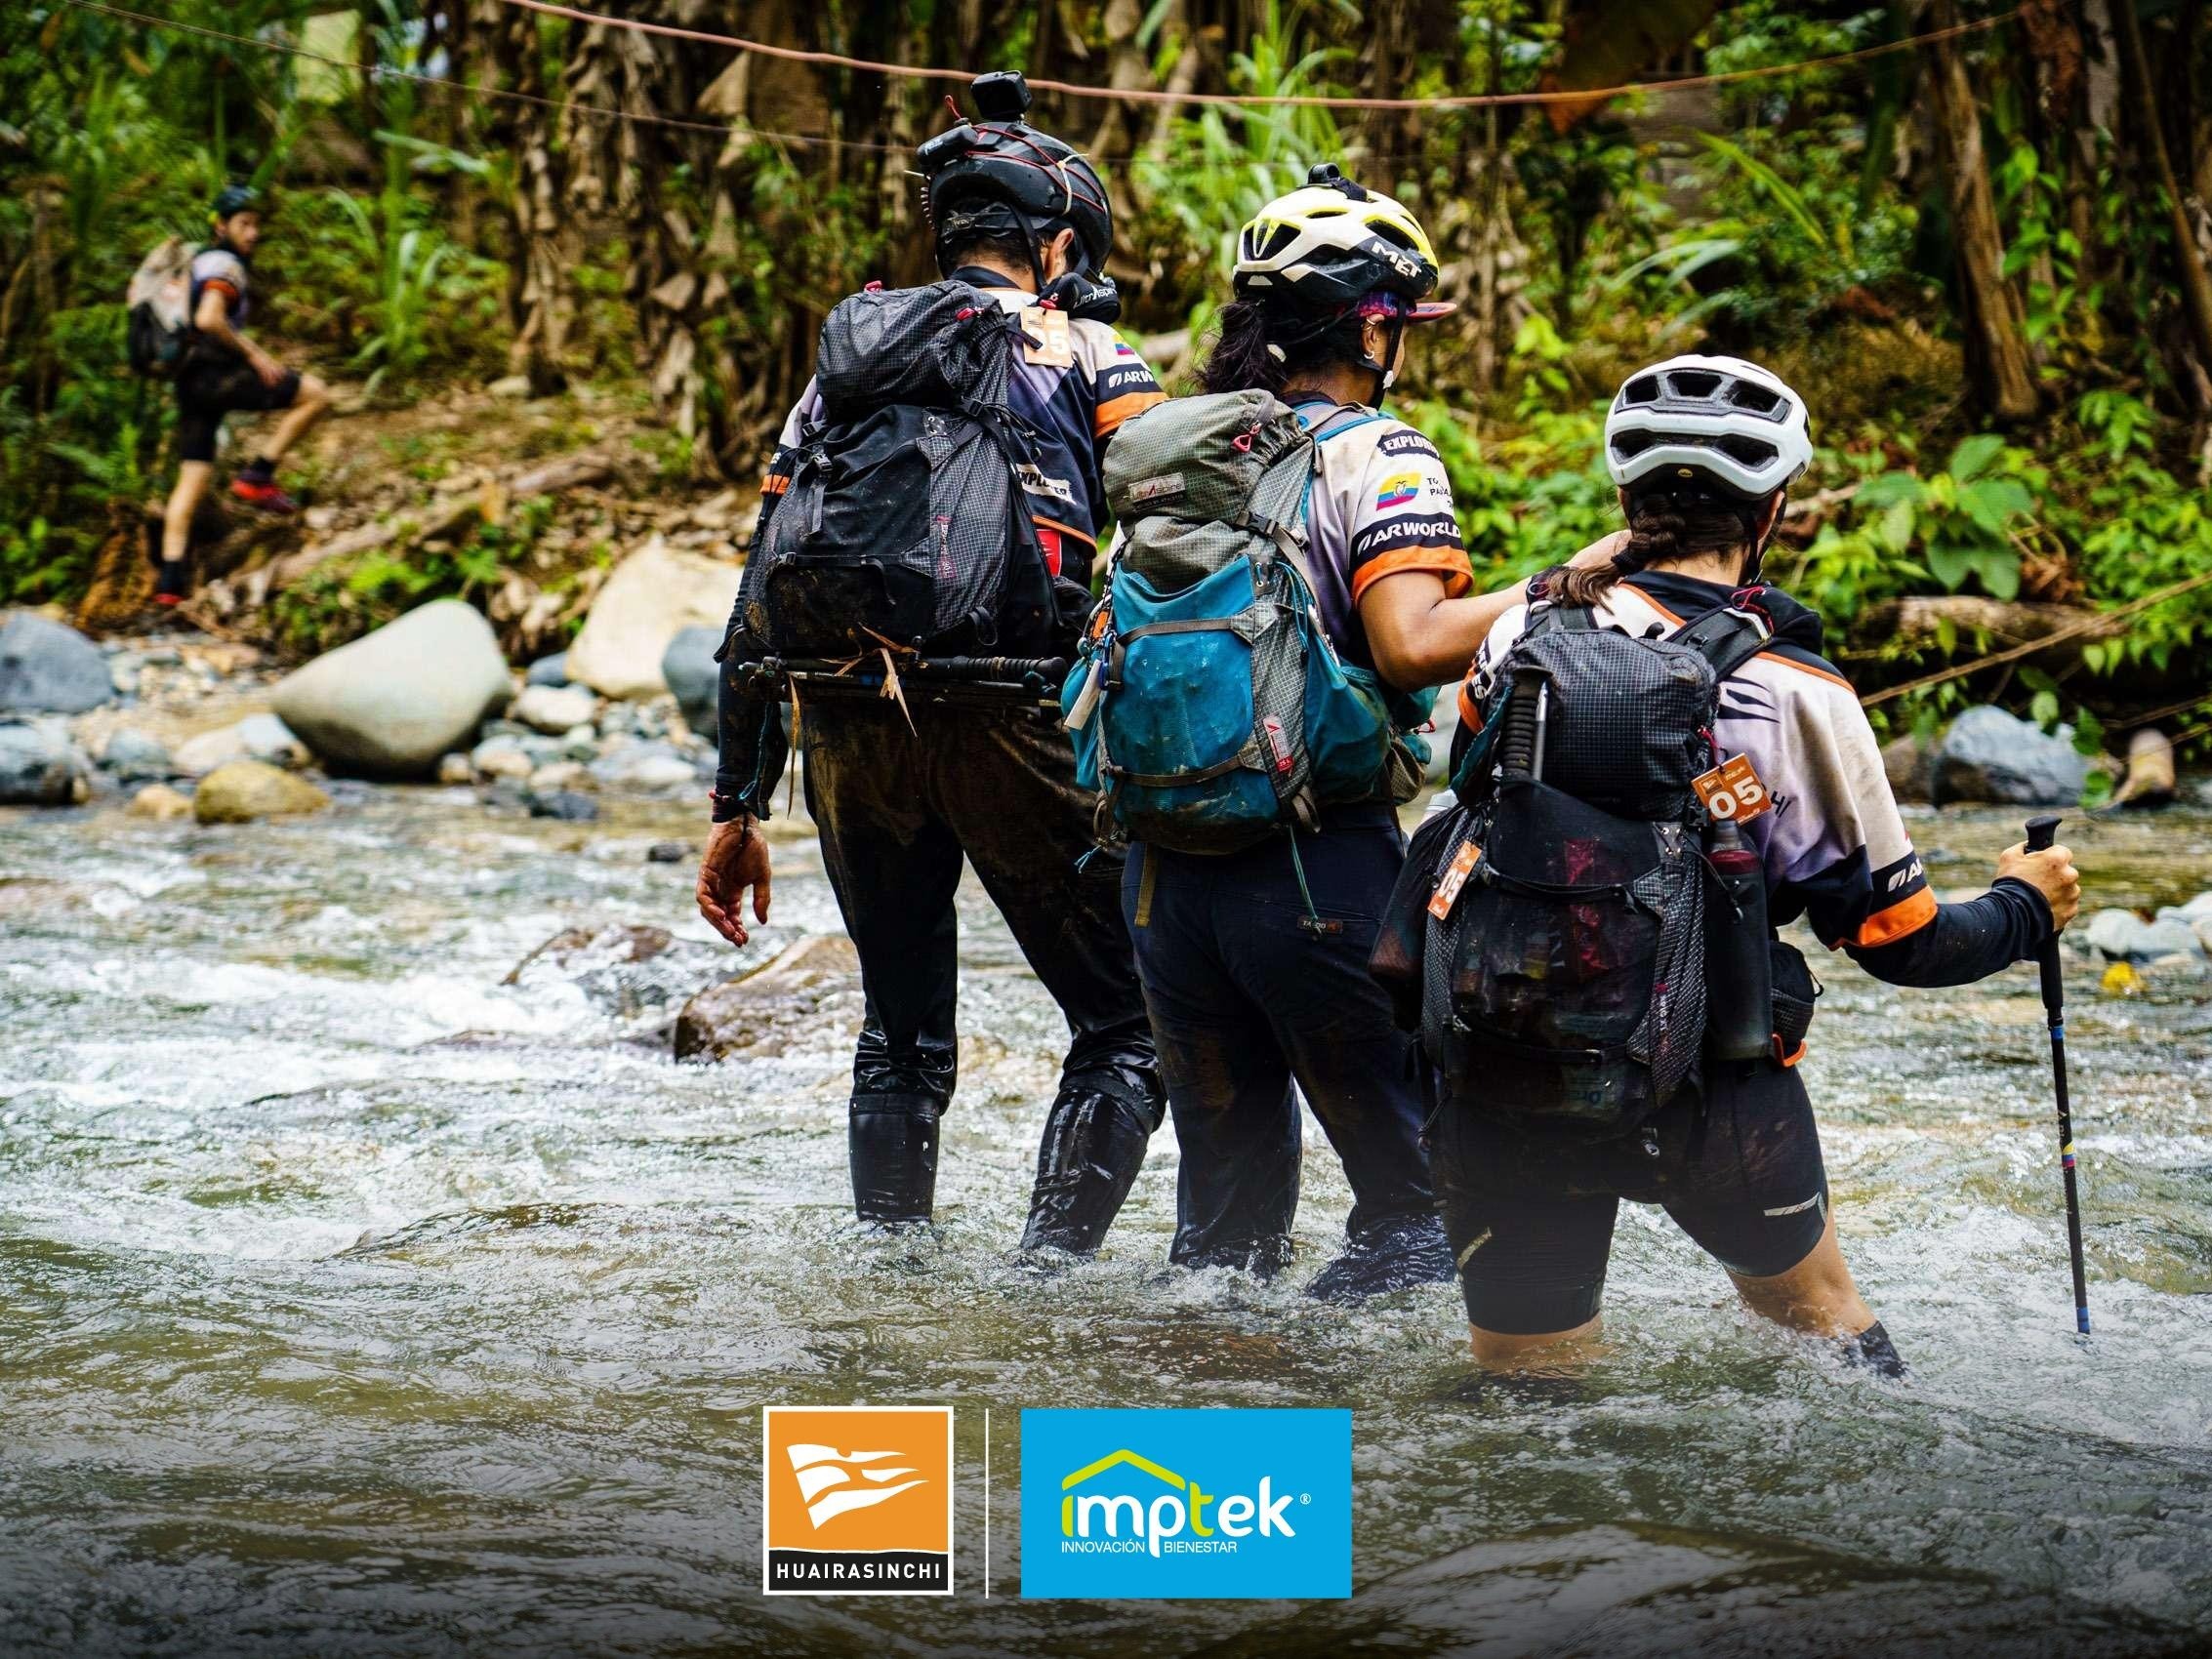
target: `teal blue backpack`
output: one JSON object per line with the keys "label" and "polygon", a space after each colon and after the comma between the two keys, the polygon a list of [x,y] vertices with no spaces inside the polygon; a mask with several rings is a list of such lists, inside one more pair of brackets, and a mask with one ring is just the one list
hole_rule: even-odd
{"label": "teal blue backpack", "polygon": [[[1427,719],[1432,693],[1412,697],[1386,689],[1372,673],[1343,662],[1323,630],[1305,564],[1307,506],[1317,463],[1317,440],[1289,406],[1263,390],[1171,399],[1119,429],[1103,469],[1107,500],[1122,532],[1104,598],[1061,695],[1081,785],[1096,791],[1099,840],[1125,836],[1183,852],[1221,853],[1251,845],[1282,824],[1314,830],[1324,805],[1412,798],[1427,761],[1426,742],[1412,731]],[[1381,416],[1343,409],[1317,428],[1331,433]]]}

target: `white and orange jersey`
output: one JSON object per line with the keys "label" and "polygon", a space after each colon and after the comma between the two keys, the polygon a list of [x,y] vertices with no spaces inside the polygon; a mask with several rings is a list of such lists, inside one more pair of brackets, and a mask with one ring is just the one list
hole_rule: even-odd
{"label": "white and orange jersey", "polygon": [[1292,402],[1299,419],[1318,433],[1318,471],[1306,506],[1308,560],[1324,629],[1347,661],[1371,669],[1374,664],[1357,609],[1360,600],[1375,581],[1404,571],[1424,571],[1443,578],[1449,597],[1461,595],[1473,587],[1449,477],[1435,445],[1413,426],[1383,414],[1310,400]]}
{"label": "white and orange jersey", "polygon": [[[1935,919],[1937,905],[1891,791],[1876,739],[1853,687],[1821,656],[1822,630],[1818,615],[1777,589],[1765,588],[1759,601],[1775,625],[1775,639],[1724,683],[1715,739],[1724,756],[1743,755],[1773,798],[1775,809],[1747,820],[1742,829],[1762,856],[1770,898],[1770,917],[1778,926],[1803,915],[1827,947],[1876,948],[1905,938]],[[1638,573],[1611,589],[1594,611],[1599,624],[1634,633],[1667,632],[1730,600],[1730,589],[1664,571]],[[1460,693],[1461,716],[1474,726],[1489,696],[1491,670],[1524,629],[1528,607],[1516,604],[1493,628]]]}

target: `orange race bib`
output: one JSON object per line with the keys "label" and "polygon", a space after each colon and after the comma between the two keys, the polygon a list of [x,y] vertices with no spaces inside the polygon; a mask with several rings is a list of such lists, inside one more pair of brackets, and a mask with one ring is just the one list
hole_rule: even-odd
{"label": "orange race bib", "polygon": [[1463,842],[1441,879],[1427,908],[1430,914],[1441,920],[1448,919],[1455,902],[1481,856],[1481,849],[1472,839]]}
{"label": "orange race bib", "polygon": [[1747,756],[1740,754],[1693,780],[1692,785],[1706,811],[1712,819],[1744,822],[1771,809],[1774,804]]}

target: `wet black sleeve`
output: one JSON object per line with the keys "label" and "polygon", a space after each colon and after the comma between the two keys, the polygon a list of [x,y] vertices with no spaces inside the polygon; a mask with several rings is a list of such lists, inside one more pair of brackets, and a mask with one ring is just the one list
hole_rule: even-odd
{"label": "wet black sleeve", "polygon": [[1987,977],[2019,961],[2032,957],[2051,934],[2049,904],[2035,888],[2016,878],[2001,876],[1988,893],[1968,903],[1939,905],[1931,921],[1904,937],[1877,947],[1843,946],[1849,955],[1875,978],[1901,987],[1933,988],[1966,985]]}
{"label": "wet black sleeve", "polygon": [[[717,658],[720,668],[718,695],[718,760],[713,799],[713,823],[724,823],[744,814],[762,820],[771,816],[770,805],[788,760],[789,742],[781,703],[758,687],[745,671],[762,656],[758,643],[744,626],[746,587],[742,584]],[[752,546],[759,547],[782,495],[772,490],[764,495]],[[779,450],[769,471],[772,478],[783,469],[788,452]]]}

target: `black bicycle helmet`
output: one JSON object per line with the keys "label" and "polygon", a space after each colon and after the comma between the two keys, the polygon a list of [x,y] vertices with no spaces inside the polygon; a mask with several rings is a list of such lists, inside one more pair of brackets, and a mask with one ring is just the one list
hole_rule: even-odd
{"label": "black bicycle helmet", "polygon": [[1093,167],[1068,143],[1026,124],[1031,96],[1023,75],[1009,71],[981,75],[971,84],[978,116],[927,140],[916,154],[923,182],[924,210],[931,224],[940,266],[951,248],[977,237],[1015,236],[1026,244],[1042,280],[1038,244],[1064,227],[1075,229],[1079,268],[1089,277],[1100,276],[1113,242],[1112,215],[1106,188]]}
{"label": "black bicycle helmet", "polygon": [[232,183],[225,186],[216,193],[211,205],[211,216],[218,221],[226,220],[241,212],[262,210],[261,193],[251,185]]}

